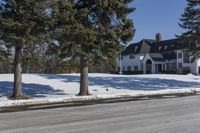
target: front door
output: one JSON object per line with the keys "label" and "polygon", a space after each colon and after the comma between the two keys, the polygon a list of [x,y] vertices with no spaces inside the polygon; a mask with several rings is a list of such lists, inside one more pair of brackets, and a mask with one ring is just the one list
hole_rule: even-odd
{"label": "front door", "polygon": [[162,71],[162,64],[158,64],[158,73],[161,73]]}

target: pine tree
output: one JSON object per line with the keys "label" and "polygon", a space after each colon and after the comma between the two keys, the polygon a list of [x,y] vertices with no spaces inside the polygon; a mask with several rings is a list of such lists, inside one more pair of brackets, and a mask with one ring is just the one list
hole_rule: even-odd
{"label": "pine tree", "polygon": [[3,47],[2,48],[0,44],[0,61],[5,60],[6,51],[5,50]]}
{"label": "pine tree", "polygon": [[96,57],[109,58],[116,58],[116,55],[119,51],[121,47],[120,44],[121,42],[125,43],[131,39],[134,33],[133,24],[131,20],[127,19],[127,15],[133,11],[134,9],[128,7],[128,4],[133,0],[115,1],[114,0],[110,1],[105,0],[99,1],[80,0],[76,1],[68,1],[60,0],[57,4],[58,7],[53,10],[53,14],[58,18],[57,22],[58,28],[59,36],[55,39],[59,40],[62,50],[63,55],[68,56],[74,56],[79,57],[81,66],[80,73],[81,71],[80,86],[80,91],[79,95],[89,95],[88,88],[88,64],[90,60],[96,59]]}
{"label": "pine tree", "polygon": [[12,60],[12,52],[10,47],[8,46],[10,45],[6,45],[3,41],[0,41],[0,61],[6,61],[10,63]]}
{"label": "pine tree", "polygon": [[[28,45],[27,47],[25,46],[23,50],[22,64],[23,68],[23,72],[28,73],[44,73],[45,69],[45,64],[47,60],[47,58],[45,54],[46,53],[46,49],[47,45],[39,45],[35,44],[37,45]],[[48,65],[47,67],[49,67]]]}
{"label": "pine tree", "polygon": [[17,99],[25,99],[29,97],[22,93],[22,90],[22,58],[23,54],[22,56],[23,49],[25,46],[37,44],[41,44],[44,40],[44,34],[46,31],[46,23],[45,23],[48,17],[46,9],[46,4],[45,0],[39,0],[41,1],[33,0],[2,0],[0,4],[0,9],[3,11],[0,20],[0,28],[3,33],[3,35],[2,40],[7,44],[14,47],[15,48],[14,63],[14,79],[13,94],[10,98]]}
{"label": "pine tree", "polygon": [[134,34],[134,28],[132,20],[128,19],[127,15],[133,12],[134,8],[129,7],[128,4],[134,0],[131,0],[77,0],[73,0],[69,1],[61,0],[57,0],[57,8],[53,9],[53,14],[56,16],[57,20],[58,33],[58,37],[56,38],[59,42],[59,44],[62,49],[62,55],[67,56],[79,57],[80,63],[80,71],[81,75],[80,80],[80,90],[79,95],[89,95],[88,86],[88,70],[89,62],[98,58],[105,59],[115,59],[121,48],[121,43],[125,43],[131,40]]}
{"label": "pine tree", "polygon": [[3,43],[4,42],[0,40],[0,61],[4,59],[6,51],[5,50]]}
{"label": "pine tree", "polygon": [[[196,43],[196,46],[199,42],[200,44],[200,0],[187,0],[187,7],[185,9],[184,13],[182,15],[181,20],[180,18],[181,24],[179,24],[181,28],[185,31],[181,36],[181,37],[184,41]],[[196,58],[200,58],[200,47],[198,47],[194,49],[189,49],[189,51],[191,51],[194,56],[194,60]]]}

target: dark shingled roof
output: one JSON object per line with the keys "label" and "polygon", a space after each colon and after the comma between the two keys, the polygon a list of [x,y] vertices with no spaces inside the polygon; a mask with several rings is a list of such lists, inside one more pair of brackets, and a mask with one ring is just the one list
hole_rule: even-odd
{"label": "dark shingled roof", "polygon": [[149,53],[149,56],[155,61],[165,61],[165,60],[162,54],[160,53]]}
{"label": "dark shingled roof", "polygon": [[127,47],[126,48],[122,53],[122,55],[137,54],[145,54],[150,52],[151,44],[151,42],[146,40],[143,40],[137,43],[131,44]]}
{"label": "dark shingled roof", "polygon": [[193,43],[189,43],[181,41],[177,39],[166,40],[158,42],[157,42],[154,40],[147,39],[143,39],[143,40],[137,43],[131,44],[127,47],[126,48],[122,53],[122,55],[137,54],[146,54],[148,53],[154,61],[160,61],[171,60],[176,59],[176,54],[175,50],[178,50],[190,48],[194,48],[195,46],[195,44]]}

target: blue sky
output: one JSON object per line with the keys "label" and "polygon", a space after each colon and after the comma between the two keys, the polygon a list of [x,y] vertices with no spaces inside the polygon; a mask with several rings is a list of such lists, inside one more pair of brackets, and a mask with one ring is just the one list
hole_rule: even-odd
{"label": "blue sky", "polygon": [[144,38],[147,39],[154,39],[156,33],[161,33],[162,35],[162,39],[168,39],[175,38],[175,34],[181,34],[182,30],[179,26],[178,24],[182,13],[184,12],[184,8],[186,7],[186,0],[134,0],[134,2],[129,6],[135,7],[136,11],[128,16],[134,20],[136,31],[135,35],[133,39],[130,43],[133,42],[137,42]]}
{"label": "blue sky", "polygon": [[178,24],[182,13],[184,12],[184,8],[186,7],[186,0],[136,0],[129,6],[135,7],[136,11],[130,15],[129,16],[130,18],[134,20],[136,31],[136,33],[132,41],[132,42],[136,42],[139,41],[144,38],[147,39],[154,39],[155,34],[157,33],[161,33],[162,35],[162,39],[168,39],[175,38],[175,34],[179,34],[182,33],[182,29],[181,29]]}

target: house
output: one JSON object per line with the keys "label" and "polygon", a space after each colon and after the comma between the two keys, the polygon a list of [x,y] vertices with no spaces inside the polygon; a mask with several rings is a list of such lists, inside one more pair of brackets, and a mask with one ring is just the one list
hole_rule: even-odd
{"label": "house", "polygon": [[137,43],[131,44],[126,47],[121,53],[121,55],[117,60],[117,71],[125,73],[129,72],[136,73],[142,73],[146,74],[153,73],[188,73],[199,74],[200,63],[199,59],[192,60],[192,55],[185,49],[198,47],[199,46],[195,43],[187,43],[178,39],[162,40],[161,39],[161,34],[159,33],[157,34],[156,35],[155,40],[148,39],[144,39]]}

